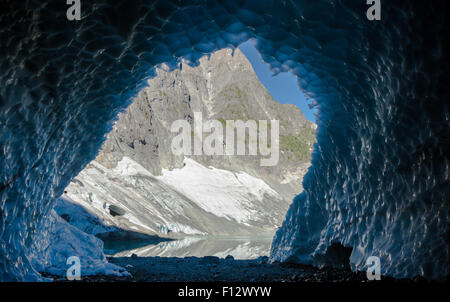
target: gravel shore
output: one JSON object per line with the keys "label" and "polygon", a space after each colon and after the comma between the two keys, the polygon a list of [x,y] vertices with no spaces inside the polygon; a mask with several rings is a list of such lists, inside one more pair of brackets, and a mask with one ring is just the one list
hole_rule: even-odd
{"label": "gravel shore", "polygon": [[[365,272],[355,272],[330,268],[318,268],[311,266],[291,264],[269,263],[267,257],[250,260],[236,260],[229,256],[225,259],[212,256],[179,258],[175,257],[139,257],[135,256],[129,257],[108,257],[109,262],[122,266],[133,276],[131,277],[97,276],[90,276],[82,277],[82,281],[95,282],[123,281],[130,282],[368,282]],[[382,282],[411,282],[411,280],[382,277]],[[66,281],[60,277],[53,280],[57,281]],[[422,281],[418,279],[413,281]]]}

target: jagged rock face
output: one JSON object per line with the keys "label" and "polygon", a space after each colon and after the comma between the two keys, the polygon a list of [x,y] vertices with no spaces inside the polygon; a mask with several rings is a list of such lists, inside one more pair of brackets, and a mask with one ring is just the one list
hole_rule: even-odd
{"label": "jagged rock face", "polygon": [[380,256],[382,272],[388,275],[412,277],[418,274],[433,278],[441,278],[449,275],[449,138],[449,72],[448,21],[443,14],[449,9],[447,1],[433,1],[433,5],[405,0],[383,2],[381,22],[369,22],[366,18],[366,1],[189,1],[115,1],[114,6],[107,1],[83,2],[83,18],[78,22],[67,22],[65,1],[9,1],[0,14],[1,63],[0,68],[0,144],[3,154],[0,159],[0,280],[35,280],[40,278],[29,263],[29,248],[38,230],[45,232],[49,222],[48,214],[55,201],[74,177],[96,156],[119,111],[125,108],[143,87],[153,68],[163,63],[175,68],[182,57],[194,63],[205,54],[255,38],[263,58],[276,71],[291,70],[299,79],[300,85],[319,105],[317,145],[312,157],[312,165],[303,181],[304,193],[295,199],[272,245],[272,259],[310,263],[316,254],[324,254],[333,241],[352,248],[351,266],[365,270],[365,260],[370,256]]}
{"label": "jagged rock face", "polygon": [[[179,69],[173,71],[157,70],[157,76],[148,81],[149,87],[143,89],[124,114],[119,114],[119,118],[98,156],[96,160],[107,167],[114,168],[124,155],[136,161],[155,175],[160,175],[163,167],[164,169],[182,168],[184,156],[175,156],[171,150],[171,143],[176,134],[171,132],[171,125],[176,120],[187,120],[194,130],[194,112],[201,112],[204,121],[212,119],[220,120],[224,123],[228,120],[268,120],[279,120],[281,142],[280,159],[277,165],[263,168],[260,163],[261,156],[190,156],[202,165],[235,171],[244,171],[269,183],[286,198],[290,200],[301,191],[301,181],[308,168],[314,141],[315,124],[307,121],[301,111],[294,105],[289,104],[283,105],[275,101],[258,79],[250,63],[240,50],[223,49],[201,58],[198,66],[194,67],[181,63]],[[290,138],[294,138],[298,145],[303,148],[303,153],[293,153],[290,148]],[[199,135],[193,131],[192,135]]]}
{"label": "jagged rock face", "polygon": [[[300,110],[295,105],[281,105],[274,100],[258,79],[251,65],[240,50],[223,49],[201,58],[196,68],[183,63],[174,71],[157,70],[157,76],[149,80],[148,85],[119,117],[96,159],[85,168],[65,190],[64,198],[79,204],[102,218],[103,222],[120,228],[161,235],[235,235],[246,236],[271,235],[281,224],[292,198],[301,190],[301,181],[309,165],[309,159],[314,139],[314,124],[306,120]],[[192,155],[186,161],[184,155],[174,155],[171,149],[172,140],[177,134],[170,131],[172,123],[180,119],[188,121],[194,130],[193,120],[195,112],[201,112],[204,120],[280,120],[280,137],[294,137],[304,148],[304,154],[294,153],[283,144],[279,164],[271,167],[260,167],[260,156]],[[136,173],[129,175],[127,165],[135,169]],[[123,209],[123,215],[117,215],[117,209]]]}

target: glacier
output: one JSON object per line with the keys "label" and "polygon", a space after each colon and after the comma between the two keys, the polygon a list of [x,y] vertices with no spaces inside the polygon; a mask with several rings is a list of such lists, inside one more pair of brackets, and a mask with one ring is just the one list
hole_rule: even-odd
{"label": "glacier", "polygon": [[226,47],[235,47],[249,39],[254,39],[258,50],[275,73],[290,71],[298,77],[299,84],[318,109],[317,143],[312,157],[312,164],[303,182],[304,192],[295,198],[272,244],[271,260],[334,265],[328,258],[330,245],[338,243],[344,248],[351,248],[350,264],[354,270],[365,270],[365,260],[370,256],[380,256],[382,274],[398,277],[413,277],[418,274],[431,279],[441,279],[449,275],[449,167],[450,163],[449,96],[449,21],[444,17],[449,5],[445,0],[427,3],[402,0],[382,2],[382,21],[371,22],[366,19],[366,1],[352,0],[231,1],[195,0],[189,2],[137,0],[133,2],[99,0],[94,3],[83,2],[81,21],[67,22],[65,1],[32,1],[9,1],[0,12],[0,144],[2,152],[0,159],[0,276],[1,281],[43,280],[36,270],[40,264],[33,259],[39,253],[32,247],[55,231],[52,208],[69,183],[96,155],[119,112],[123,111],[162,63],[175,69],[182,58],[195,64],[201,56]]}
{"label": "glacier", "polygon": [[[67,218],[70,223],[86,233],[96,235],[118,231],[130,231],[148,235],[174,238],[185,236],[216,235],[220,236],[241,235],[252,236],[273,234],[276,227],[280,225],[288,206],[287,202],[265,182],[244,172],[234,172],[205,166],[189,158],[184,158],[184,166],[173,170],[163,169],[161,176],[156,176],[131,158],[124,156],[114,168],[108,168],[94,160],[65,188],[65,192],[59,200],[55,209],[58,214]],[[112,216],[110,212],[112,206],[121,211],[121,215]],[[262,208],[268,213],[260,213]]]}

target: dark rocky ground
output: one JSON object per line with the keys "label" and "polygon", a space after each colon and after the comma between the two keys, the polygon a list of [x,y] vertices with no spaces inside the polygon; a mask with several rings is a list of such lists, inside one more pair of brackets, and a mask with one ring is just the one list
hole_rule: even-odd
{"label": "dark rocky ground", "polygon": [[[126,268],[133,277],[95,276],[82,277],[82,281],[95,282],[123,281],[128,282],[368,282],[365,272],[355,272],[330,268],[319,268],[303,265],[273,263],[269,264],[264,256],[254,260],[235,260],[229,257],[226,259],[210,256],[202,258],[192,257],[183,258],[169,257],[115,257],[107,258],[110,262]],[[413,280],[405,279],[395,279],[383,276],[381,282],[427,282],[419,278]],[[54,281],[65,281],[65,278],[57,277]]]}

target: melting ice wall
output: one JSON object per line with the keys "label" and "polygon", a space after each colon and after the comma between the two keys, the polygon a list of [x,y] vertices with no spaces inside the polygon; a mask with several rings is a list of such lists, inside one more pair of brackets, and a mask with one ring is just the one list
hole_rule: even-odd
{"label": "melting ice wall", "polygon": [[448,198],[449,194],[449,48],[443,37],[448,36],[448,24],[443,15],[449,6],[443,1],[435,1],[424,8],[406,1],[383,1],[381,22],[369,22],[366,18],[366,1],[262,1],[258,0],[212,1],[115,1],[113,5],[107,0],[83,1],[81,21],[67,22],[65,1],[31,1],[5,1],[8,7],[0,10],[0,145],[2,150],[0,180],[0,280],[34,280],[40,278],[30,264],[28,251],[38,230],[45,230],[54,201],[73,177],[95,156],[118,113],[142,87],[156,65],[166,63],[174,67],[181,56],[194,62],[204,54],[254,38],[265,61],[270,63],[275,72],[290,70],[298,76],[300,85],[319,105],[318,138],[311,168],[304,181],[304,193],[295,199],[272,245],[272,259],[281,261],[320,262],[333,241],[352,248],[351,261],[354,268],[364,269],[365,258],[372,255],[381,257],[382,273],[400,277],[421,274],[435,279],[449,274]]}

